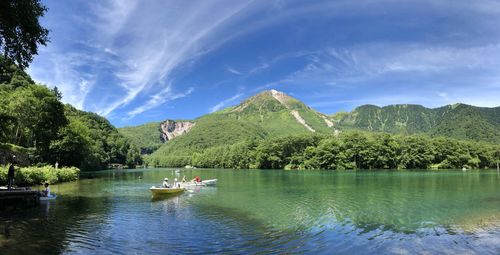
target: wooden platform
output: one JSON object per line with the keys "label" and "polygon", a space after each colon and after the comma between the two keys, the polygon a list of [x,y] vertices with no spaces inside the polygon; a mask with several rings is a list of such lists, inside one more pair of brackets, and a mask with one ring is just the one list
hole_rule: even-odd
{"label": "wooden platform", "polygon": [[38,204],[39,200],[39,198],[38,191],[32,190],[18,189],[8,190],[4,189],[0,189],[0,208],[4,206],[15,204],[34,205]]}

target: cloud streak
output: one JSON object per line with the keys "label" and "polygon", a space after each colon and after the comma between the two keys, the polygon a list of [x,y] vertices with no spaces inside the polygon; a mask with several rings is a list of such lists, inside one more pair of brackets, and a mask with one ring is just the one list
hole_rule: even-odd
{"label": "cloud streak", "polygon": [[187,90],[181,93],[173,93],[172,90],[172,86],[167,86],[167,87],[158,93],[151,96],[149,98],[145,104],[141,106],[137,107],[131,111],[128,112],[128,117],[131,118],[139,114],[151,109],[159,106],[167,102],[177,99],[181,98],[186,97],[191,94],[194,90],[194,88],[190,88]]}
{"label": "cloud streak", "polygon": [[226,70],[231,73],[237,75],[241,75],[243,74],[239,71],[233,68],[229,67],[227,67]]}
{"label": "cloud streak", "polygon": [[[127,112],[133,116],[142,110],[151,109],[171,100],[170,99],[160,100],[157,95],[169,95],[175,82],[169,82],[169,86],[164,86],[166,80],[173,81],[173,73],[181,71],[213,48],[214,42],[229,32],[222,29],[240,12],[249,6],[251,1],[228,2],[224,1],[200,1],[196,4],[183,1],[151,1],[147,2],[108,0],[84,2],[83,11],[68,19],[79,25],[73,37],[77,38],[83,36],[78,34],[78,30],[87,30],[86,38],[93,38],[89,41],[80,40],[86,49],[82,51],[81,47],[75,47],[75,42],[57,41],[43,55],[45,61],[32,68],[31,72],[35,79],[45,82],[51,86],[60,86],[66,102],[70,102],[80,108],[88,108],[105,116],[120,108],[126,106],[140,96],[151,99],[142,107]],[[101,99],[86,107],[85,103],[87,96],[99,94]],[[112,88],[93,91],[96,83],[102,86],[105,82]],[[48,20],[49,26],[55,26],[63,17],[54,17],[53,20]],[[44,73],[47,69],[56,74],[52,76]],[[68,48],[62,46],[72,44],[71,51],[67,52]],[[237,74],[238,70],[228,69],[232,73]],[[103,91],[107,96],[102,97]],[[102,69],[106,70],[103,75]]]}
{"label": "cloud streak", "polygon": [[[124,22],[127,26],[127,30],[118,32],[116,37],[128,37],[129,44],[124,47],[116,47],[117,43],[112,49],[122,56],[125,66],[117,71],[116,76],[122,83],[127,95],[116,100],[112,103],[104,106],[99,112],[106,115],[118,108],[127,104],[133,100],[142,92],[164,94],[170,88],[161,88],[162,81],[169,78],[175,70],[205,54],[206,47],[213,40],[219,26],[246,7],[248,3],[228,4],[221,1],[202,2],[198,5],[193,5],[185,2],[175,1],[173,2],[155,2],[155,4],[141,4],[141,8],[132,11],[132,18],[139,16],[143,17],[139,22],[128,20]],[[151,100],[144,109],[151,109],[161,104],[165,100]],[[170,15],[163,15],[163,13],[155,12],[158,8],[168,10],[183,10]],[[108,16],[108,12],[103,12],[99,15]],[[134,110],[129,113],[138,112]],[[128,35],[131,30],[132,34]],[[120,16],[122,12],[118,12]]]}
{"label": "cloud streak", "polygon": [[[300,99],[330,112],[337,105],[328,101],[336,100],[345,106],[357,103],[422,103],[431,106],[438,104],[461,102],[483,105],[494,104],[500,88],[500,34],[497,29],[500,18],[497,1],[490,0],[458,3],[446,0],[400,1],[387,0],[331,1],[268,1],[258,0],[236,1],[180,1],[97,0],[62,2],[47,0],[50,9],[43,21],[52,31],[52,43],[41,51],[29,71],[33,78],[50,86],[58,86],[63,93],[63,100],[81,109],[90,110],[109,117],[113,121],[129,120],[137,123],[154,120],[143,117],[157,109],[165,115],[180,114],[176,117],[195,117],[205,113],[219,110],[247,94],[258,92],[264,89],[275,88],[296,94]],[[172,101],[186,97],[200,107],[179,108],[186,100]],[[206,96],[215,89],[222,100]]]}
{"label": "cloud streak", "polygon": [[218,103],[209,109],[210,113],[216,112],[217,111],[228,105],[229,103],[233,102],[241,97],[243,94],[240,93]]}

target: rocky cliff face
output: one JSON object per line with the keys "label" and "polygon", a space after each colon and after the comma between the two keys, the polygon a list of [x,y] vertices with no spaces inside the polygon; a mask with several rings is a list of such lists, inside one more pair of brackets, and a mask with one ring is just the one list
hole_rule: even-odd
{"label": "rocky cliff face", "polygon": [[175,137],[182,135],[190,131],[193,126],[194,128],[195,124],[194,122],[182,121],[178,122],[171,120],[167,120],[161,123],[160,122],[160,126],[161,138],[163,142],[166,142],[170,140]]}

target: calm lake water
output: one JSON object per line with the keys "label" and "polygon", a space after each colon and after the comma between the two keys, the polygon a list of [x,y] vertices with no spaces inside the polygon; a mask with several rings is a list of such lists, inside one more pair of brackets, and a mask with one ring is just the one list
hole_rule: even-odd
{"label": "calm lake water", "polygon": [[497,171],[397,172],[234,170],[182,170],[179,177],[199,175],[204,179],[219,178],[217,187],[205,187],[159,201],[152,201],[148,187],[161,184],[163,177],[173,178],[176,174],[170,168],[127,171],[106,171],[92,174],[94,178],[53,186],[51,190],[59,196],[55,201],[43,202],[41,206],[20,212],[0,212],[0,254],[151,254],[206,253],[247,254],[259,253],[354,254],[412,254],[416,253],[459,254],[500,254],[500,176]]}

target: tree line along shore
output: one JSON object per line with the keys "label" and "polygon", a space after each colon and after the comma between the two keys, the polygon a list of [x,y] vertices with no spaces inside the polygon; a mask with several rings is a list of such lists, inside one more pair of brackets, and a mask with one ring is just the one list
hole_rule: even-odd
{"label": "tree line along shore", "polygon": [[231,145],[219,146],[197,151],[192,151],[188,148],[174,152],[170,151],[168,155],[162,155],[154,157],[146,157],[146,161],[149,165],[157,167],[183,167],[187,165],[204,168],[267,169],[408,169],[480,169],[497,168],[500,161],[500,145],[481,142],[457,140],[443,137],[433,138],[421,135],[404,136],[381,133],[354,132],[344,132],[338,136],[328,135],[300,135],[258,140],[251,139]]}

